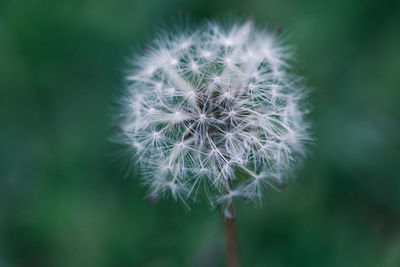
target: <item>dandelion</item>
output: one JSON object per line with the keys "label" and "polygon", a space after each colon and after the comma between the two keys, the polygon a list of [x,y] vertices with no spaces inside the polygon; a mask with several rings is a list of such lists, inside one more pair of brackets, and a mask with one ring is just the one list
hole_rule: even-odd
{"label": "dandelion", "polygon": [[[298,155],[304,154],[304,141],[309,140],[308,125],[304,120],[304,88],[300,85],[299,80],[290,70],[290,52],[280,42],[275,34],[255,26],[253,22],[248,21],[225,27],[213,22],[207,23],[195,31],[160,35],[145,53],[135,59],[133,69],[128,76],[127,94],[123,101],[122,130],[119,140],[132,150],[142,173],[143,183],[147,185],[152,195],[169,196],[188,205],[202,193],[213,205],[221,209],[228,223],[233,222],[234,217],[233,198],[240,198],[249,201],[261,201],[263,188],[285,182]],[[232,236],[231,226],[227,225],[227,234]]]}

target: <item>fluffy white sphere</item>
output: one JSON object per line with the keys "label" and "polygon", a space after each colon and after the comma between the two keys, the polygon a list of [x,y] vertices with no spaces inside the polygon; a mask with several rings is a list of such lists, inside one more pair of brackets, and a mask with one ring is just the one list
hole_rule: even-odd
{"label": "fluffy white sphere", "polygon": [[121,141],[134,151],[142,173],[143,180],[155,195],[171,195],[176,199],[186,200],[195,198],[200,189],[213,203],[226,207],[235,195],[250,200],[260,199],[263,187],[282,181],[287,176],[296,155],[302,154],[304,141],[308,139],[307,125],[304,121],[304,89],[298,82],[298,78],[289,72],[287,49],[279,45],[276,35],[258,27],[249,21],[224,28],[217,23],[207,23],[192,33],[162,34],[144,54],[136,58],[133,69],[128,76],[128,93],[123,102],[124,106]]}

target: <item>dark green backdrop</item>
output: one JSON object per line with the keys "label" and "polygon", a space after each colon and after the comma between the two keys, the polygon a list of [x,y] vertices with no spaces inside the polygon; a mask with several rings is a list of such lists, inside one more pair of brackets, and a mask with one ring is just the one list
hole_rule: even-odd
{"label": "dark green backdrop", "polygon": [[311,156],[297,173],[297,177],[282,193],[267,189],[262,207],[238,204],[238,223],[242,266],[387,266],[400,267],[400,10],[398,2],[355,0],[324,1],[252,0],[241,1],[203,0],[153,0],[139,1],[117,0],[1,0],[0,7],[0,267],[139,266],[223,266],[222,230],[220,216],[203,201],[190,211],[170,200],[152,204],[144,200],[145,190],[139,186],[137,174],[126,177],[112,155],[119,148],[106,140],[112,131],[111,115],[112,104],[121,91],[126,58],[151,37],[156,25],[185,13],[195,21],[223,16],[229,11],[244,17],[253,16],[258,23],[275,27],[282,26],[285,40],[296,47],[296,71],[306,77],[313,91],[310,97],[315,144],[311,149]]}

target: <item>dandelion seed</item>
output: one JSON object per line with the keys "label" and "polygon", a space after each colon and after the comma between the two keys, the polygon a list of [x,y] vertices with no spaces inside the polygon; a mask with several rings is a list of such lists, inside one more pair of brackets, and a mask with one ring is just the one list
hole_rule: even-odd
{"label": "dandelion seed", "polygon": [[134,149],[143,174],[144,183],[150,187],[151,195],[169,195],[176,199],[185,201],[196,198],[201,188],[205,188],[206,196],[213,205],[221,206],[229,218],[229,206],[233,198],[260,201],[263,189],[277,182],[282,183],[291,169],[296,156],[304,154],[304,142],[309,140],[308,125],[304,120],[305,110],[303,106],[305,88],[298,83],[298,78],[289,71],[289,55],[274,34],[258,28],[251,21],[224,28],[217,23],[208,23],[192,34],[164,35],[158,38],[145,54],[136,58],[134,68],[128,76],[128,93],[122,125],[121,142]]}

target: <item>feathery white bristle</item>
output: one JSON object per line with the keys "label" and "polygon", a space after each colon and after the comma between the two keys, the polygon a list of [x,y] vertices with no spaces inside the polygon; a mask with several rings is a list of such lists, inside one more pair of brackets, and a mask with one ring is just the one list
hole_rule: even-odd
{"label": "feathery white bristle", "polygon": [[134,68],[127,78],[130,83],[128,87],[129,94],[125,101],[125,115],[122,128],[123,142],[134,149],[146,183],[154,194],[169,194],[175,199],[187,200],[195,198],[199,188],[204,187],[210,200],[215,204],[231,203],[233,197],[243,197],[249,200],[257,200],[261,198],[263,188],[283,179],[290,169],[295,155],[304,153],[304,141],[309,139],[307,125],[303,119],[305,111],[300,105],[304,97],[304,88],[298,85],[297,78],[288,71],[287,50],[280,46],[276,36],[265,30],[258,29],[251,21],[234,25],[227,29],[222,27],[217,23],[210,23],[191,34],[182,34],[178,36],[164,35],[156,40],[152,47],[143,55],[136,59]]}

